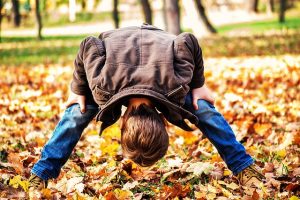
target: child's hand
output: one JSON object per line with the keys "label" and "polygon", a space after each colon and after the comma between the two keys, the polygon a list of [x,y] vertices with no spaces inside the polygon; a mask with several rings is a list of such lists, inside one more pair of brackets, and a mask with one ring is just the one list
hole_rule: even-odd
{"label": "child's hand", "polygon": [[82,95],[78,95],[74,93],[71,91],[70,90],[70,94],[68,99],[65,105],[66,107],[66,108],[74,104],[78,103],[80,107],[81,112],[84,113],[86,111],[85,104],[86,97]]}
{"label": "child's hand", "polygon": [[198,111],[198,106],[197,102],[200,98],[201,99],[205,100],[211,103],[212,104],[214,104],[214,98],[212,92],[205,86],[207,85],[204,85],[200,88],[196,88],[192,90],[193,104],[193,105],[196,111],[197,109]]}

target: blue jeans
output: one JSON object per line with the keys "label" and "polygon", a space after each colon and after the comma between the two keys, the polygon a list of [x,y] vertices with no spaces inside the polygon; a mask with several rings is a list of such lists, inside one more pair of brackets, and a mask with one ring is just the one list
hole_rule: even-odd
{"label": "blue jeans", "polygon": [[[35,164],[31,172],[46,180],[53,178],[57,178],[63,165],[64,165],[70,156],[75,146],[79,140],[83,131],[98,112],[97,106],[93,105],[87,105],[86,113],[81,113],[78,103],[71,106],[72,107],[67,108],[62,118],[55,129],[51,138],[43,148],[40,160]],[[186,97],[185,108],[197,116],[199,120],[199,124],[197,126],[216,148],[230,170],[236,175],[254,162],[250,155],[247,154],[243,145],[238,142],[231,128],[222,115],[215,109],[213,105],[204,100],[198,100],[199,110],[194,110],[192,103],[192,97],[190,93]]]}

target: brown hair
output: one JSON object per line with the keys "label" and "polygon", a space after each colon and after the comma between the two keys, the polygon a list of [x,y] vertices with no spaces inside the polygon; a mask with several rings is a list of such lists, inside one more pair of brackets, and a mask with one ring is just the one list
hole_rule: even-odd
{"label": "brown hair", "polygon": [[146,104],[142,104],[137,107],[133,107],[129,113],[124,125],[121,129],[122,134],[121,137],[121,144],[124,156],[130,159],[136,163],[144,167],[153,165],[157,161],[163,157],[166,153],[169,145],[169,138],[168,134],[166,130],[164,121],[161,116],[157,113],[156,109],[148,106]]}

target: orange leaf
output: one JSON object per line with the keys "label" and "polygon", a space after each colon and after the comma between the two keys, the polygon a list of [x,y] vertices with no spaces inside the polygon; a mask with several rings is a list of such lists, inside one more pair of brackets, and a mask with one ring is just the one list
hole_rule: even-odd
{"label": "orange leaf", "polygon": [[112,191],[110,192],[106,195],[105,194],[105,199],[108,200],[118,200],[114,193]]}
{"label": "orange leaf", "polygon": [[22,174],[24,170],[23,163],[22,163],[20,155],[17,153],[10,153],[8,156],[8,162],[11,163],[13,168],[14,168],[17,173],[18,174]]}

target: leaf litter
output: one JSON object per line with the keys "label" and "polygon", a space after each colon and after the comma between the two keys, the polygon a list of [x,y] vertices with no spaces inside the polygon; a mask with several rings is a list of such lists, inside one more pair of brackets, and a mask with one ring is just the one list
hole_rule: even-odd
{"label": "leaf litter", "polygon": [[50,180],[48,188],[41,191],[28,190],[28,180],[32,166],[39,158],[43,146],[51,136],[52,131],[62,115],[67,95],[72,72],[72,66],[48,65],[41,65],[29,68],[25,66],[11,67],[2,67],[0,75],[0,180],[0,198],[57,199],[230,199],[283,199],[298,200],[300,193],[300,133],[300,56],[270,56],[265,57],[231,58],[208,59],[206,72],[206,83],[213,91],[216,97],[216,107],[225,117],[235,131],[238,140],[242,142],[249,153],[256,158],[258,165],[262,168],[267,180],[265,184],[260,184],[252,191],[240,185],[227,168],[214,147],[202,134],[198,129],[189,133],[169,124],[167,128],[170,135],[170,145],[167,155],[153,166],[148,168],[142,168],[128,160],[122,158],[122,154],[120,146],[120,132],[118,122],[104,131],[102,138],[98,136],[99,123],[93,121],[84,132],[80,141],[75,148],[71,157],[62,170],[60,176],[55,180]]}

